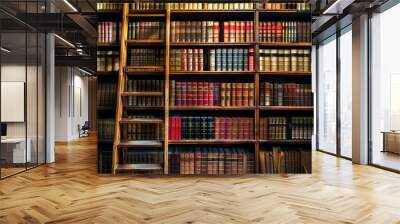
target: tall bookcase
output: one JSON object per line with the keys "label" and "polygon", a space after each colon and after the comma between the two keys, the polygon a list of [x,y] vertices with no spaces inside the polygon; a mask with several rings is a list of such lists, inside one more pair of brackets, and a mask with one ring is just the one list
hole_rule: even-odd
{"label": "tall bookcase", "polygon": [[[290,3],[273,3],[281,5],[268,5],[264,3],[219,3],[215,4],[197,3],[168,3],[164,5],[148,3],[126,3],[118,5],[113,3],[99,3],[99,22],[115,22],[119,25],[99,24],[99,41],[98,50],[98,89],[98,101],[103,103],[98,103],[98,138],[99,172],[145,172],[169,174],[226,174],[226,169],[218,172],[218,160],[229,164],[240,161],[236,166],[242,166],[241,158],[248,167],[250,155],[255,168],[245,168],[249,172],[233,172],[228,174],[257,173],[311,173],[311,141],[313,106],[311,87],[311,41],[310,32],[311,15],[308,4],[290,1]],[[145,124],[163,132],[150,140],[126,140],[134,125]],[[184,162],[196,164],[198,151],[199,160],[208,160],[208,167],[215,165],[217,171],[192,171],[182,172]],[[139,97],[156,99],[156,104],[138,106]],[[137,158],[148,157],[140,155],[148,154],[147,149],[156,157],[145,163],[137,163]],[[156,65],[147,65],[149,60],[154,64],[154,59],[139,60],[147,54],[156,54]],[[197,137],[195,129],[201,129],[203,124],[214,132],[209,136],[200,130]],[[201,90],[212,97],[204,101],[197,99]],[[111,59],[101,59],[102,55],[113,55],[113,69],[107,66]],[[153,32],[153,36],[140,37],[140,32]],[[139,22],[148,22],[149,28],[142,27]],[[189,129],[192,138],[183,137]],[[201,156],[204,149],[208,154],[206,159]],[[114,85],[115,91],[110,90],[106,85]],[[172,163],[180,165],[177,172]],[[193,125],[184,129],[179,125]],[[204,21],[212,21],[216,24],[208,24]],[[207,36],[212,31],[215,37]],[[188,55],[184,60],[181,54]],[[235,133],[228,136],[225,132]],[[110,30],[117,35],[109,34]]]}

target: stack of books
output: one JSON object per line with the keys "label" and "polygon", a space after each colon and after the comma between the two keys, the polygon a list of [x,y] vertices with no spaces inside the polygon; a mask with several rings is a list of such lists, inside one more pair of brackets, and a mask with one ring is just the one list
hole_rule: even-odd
{"label": "stack of books", "polygon": [[164,51],[163,49],[151,48],[134,48],[129,50],[129,65],[132,66],[164,66]]}
{"label": "stack of books", "polygon": [[[163,93],[164,91],[164,80],[147,80],[129,79],[127,82],[127,91],[130,92],[158,92]],[[160,107],[164,105],[164,96],[160,95],[162,96],[129,96],[128,99],[128,106],[151,107]]]}
{"label": "stack of books", "polygon": [[223,38],[224,42],[231,42],[236,43],[251,42],[254,40],[253,33],[253,28],[254,26],[253,21],[224,21],[223,24]]}
{"label": "stack of books", "polygon": [[110,10],[117,10],[122,9],[122,6],[124,6],[120,3],[97,3],[97,10],[101,11]]}
{"label": "stack of books", "polygon": [[204,59],[204,53],[203,49],[171,49],[170,54],[170,67],[171,71],[203,71],[205,70]]}
{"label": "stack of books", "polygon": [[254,83],[232,83],[210,82],[183,82],[172,80],[170,83],[170,106],[221,106],[225,107],[238,106],[254,106]]}
{"label": "stack of books", "polygon": [[129,27],[128,32],[128,40],[164,40],[165,36],[165,24],[164,22],[154,21],[141,21],[139,22],[129,22],[128,27]]}
{"label": "stack of books", "polygon": [[210,43],[214,43],[219,42],[219,21],[171,21],[171,43],[189,42]]}
{"label": "stack of books", "polygon": [[[125,139],[130,140],[162,140],[163,138],[163,125],[161,124],[126,124],[125,135]],[[136,115],[136,116],[131,115],[127,117],[130,119],[135,118],[144,118],[142,119],[151,118],[158,118],[152,115],[144,115],[140,116]]]}
{"label": "stack of books", "polygon": [[276,11],[289,11],[294,10],[298,12],[301,12],[310,11],[310,6],[311,4],[304,2],[291,2],[283,3],[285,2],[280,3],[276,3],[268,2],[266,3],[259,3],[257,4],[257,8],[262,9]]}
{"label": "stack of books", "polygon": [[117,87],[116,83],[102,82],[98,82],[97,87],[97,100],[98,106],[103,107],[115,106],[116,102],[116,93]]}
{"label": "stack of books", "polygon": [[169,119],[169,140],[175,140],[187,139],[189,140],[200,139],[215,140],[213,139],[222,140],[254,140],[254,119],[247,117],[224,117],[202,116],[171,116]]}
{"label": "stack of books", "polygon": [[240,175],[248,173],[254,173],[254,154],[244,148],[238,147],[200,147],[176,146],[174,147],[170,147],[169,154],[169,169],[171,174],[194,175]]}
{"label": "stack of books", "polygon": [[137,2],[133,3],[129,3],[129,9],[132,10],[161,10],[165,9],[165,3],[155,2]]}
{"label": "stack of books", "polygon": [[260,151],[260,172],[263,173],[270,174],[293,173],[311,173],[311,153],[310,149],[298,148],[288,148],[275,147],[271,148],[265,148]]}
{"label": "stack of books", "polygon": [[254,8],[253,3],[246,3],[240,2],[242,3],[171,3],[170,8],[173,10],[250,10]]}
{"label": "stack of books", "polygon": [[97,51],[97,71],[102,72],[108,72],[117,71],[119,70],[119,66],[120,58],[119,51]]}
{"label": "stack of books", "polygon": [[293,117],[289,118],[285,117],[269,117],[267,118],[260,118],[260,139],[265,140],[310,140],[312,136],[313,130],[313,117]]}
{"label": "stack of books", "polygon": [[120,33],[121,30],[120,29],[121,27],[119,22],[99,22],[98,25],[98,43],[116,43],[119,41],[121,32]]}
{"label": "stack of books", "polygon": [[263,106],[313,106],[313,94],[311,88],[311,84],[284,83],[275,83],[265,82],[260,84],[260,105]]}
{"label": "stack of books", "polygon": [[307,42],[311,41],[310,31],[311,32],[311,22],[289,21],[272,21],[270,22],[260,22],[259,26],[260,42],[270,42],[268,43],[276,42],[286,43]]}
{"label": "stack of books", "polygon": [[98,127],[97,135],[98,141],[111,141],[114,139],[114,135],[115,123],[114,119],[98,119],[97,122],[97,129]]}
{"label": "stack of books", "polygon": [[260,49],[260,71],[267,72],[311,72],[311,53],[309,49]]}
{"label": "stack of books", "polygon": [[210,71],[254,71],[254,48],[219,48],[215,49],[209,49],[209,67]]}

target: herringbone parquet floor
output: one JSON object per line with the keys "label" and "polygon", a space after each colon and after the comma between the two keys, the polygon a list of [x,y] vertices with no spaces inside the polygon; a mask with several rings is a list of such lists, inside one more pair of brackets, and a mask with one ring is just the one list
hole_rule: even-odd
{"label": "herringbone parquet floor", "polygon": [[369,223],[377,224],[400,223],[400,175],[366,166],[353,165],[348,161],[320,153],[313,153],[313,175],[292,175],[288,177],[274,176],[255,176],[220,178],[192,177],[137,177],[96,175],[95,139],[87,139],[83,141],[57,145],[57,163],[41,167],[19,175],[0,181],[0,223],[172,223],[211,223],[215,224],[238,223]]}

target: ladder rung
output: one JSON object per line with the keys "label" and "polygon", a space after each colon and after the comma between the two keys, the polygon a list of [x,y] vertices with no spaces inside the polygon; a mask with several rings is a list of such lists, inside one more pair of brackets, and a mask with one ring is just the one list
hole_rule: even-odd
{"label": "ladder rung", "polygon": [[159,141],[140,140],[138,141],[121,141],[119,145],[119,147],[162,147],[162,143]]}
{"label": "ladder rung", "polygon": [[125,96],[163,96],[163,92],[124,92],[120,95]]}
{"label": "ladder rung", "polygon": [[158,170],[162,170],[162,166],[159,164],[118,164],[116,170],[121,171],[138,170],[149,171]]}
{"label": "ladder rung", "polygon": [[163,122],[163,120],[162,119],[150,118],[131,118],[133,119],[127,118],[123,118],[120,122],[120,123],[125,124],[162,124]]}

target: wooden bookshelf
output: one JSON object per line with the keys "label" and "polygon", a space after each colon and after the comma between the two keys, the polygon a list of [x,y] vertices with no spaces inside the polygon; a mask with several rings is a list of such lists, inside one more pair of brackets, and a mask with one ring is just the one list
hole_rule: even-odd
{"label": "wooden bookshelf", "polygon": [[[115,17],[121,20],[121,38],[119,43],[98,44],[98,48],[104,50],[120,48],[119,72],[98,72],[98,76],[107,81],[111,80],[118,83],[116,107],[98,107],[99,118],[110,118],[115,120],[114,141],[98,141],[98,149],[111,146],[113,151],[113,173],[136,171],[159,171],[166,175],[172,174],[169,169],[170,160],[169,156],[171,147],[205,146],[220,147],[241,147],[245,145],[249,151],[254,154],[254,161],[255,173],[260,172],[260,152],[273,147],[305,147],[311,149],[311,139],[299,140],[295,139],[279,140],[261,140],[260,122],[263,118],[271,116],[301,116],[305,114],[312,114],[313,106],[260,106],[260,90],[262,83],[271,80],[286,83],[298,81],[302,83],[311,84],[311,71],[260,71],[260,49],[306,49],[311,50],[312,43],[307,41],[297,42],[261,42],[259,22],[272,21],[306,21],[311,22],[311,12],[292,10],[267,10],[259,7],[257,3],[253,3],[253,9],[217,10],[191,10],[171,9],[169,2],[163,10],[129,10],[129,3],[124,3],[122,10],[105,10],[98,13],[106,18]],[[254,83],[254,106],[170,106],[170,80],[189,82],[205,82],[209,81]],[[224,117],[242,116],[251,119],[254,130],[254,139],[223,139],[189,139],[173,140],[169,139],[169,118],[176,116],[186,116],[192,114],[199,116]],[[254,71],[207,71],[208,55],[213,48],[254,48]],[[220,22],[218,42],[183,41],[170,41],[171,21],[216,21]],[[191,49],[204,49],[204,71],[174,71],[170,66],[172,60],[170,51],[176,49]],[[128,23],[130,21],[158,21],[165,22],[164,40],[128,40]],[[147,48],[164,49],[164,66],[131,66],[128,62],[128,49],[137,48]],[[222,21],[253,21],[252,35],[254,40],[245,42],[224,42]],[[161,140],[126,140],[123,133],[127,131],[126,126],[135,124],[163,125],[163,136]],[[159,164],[123,164],[118,160],[124,157],[127,150],[148,150],[158,148],[163,154],[163,162]],[[140,79],[163,80],[163,91],[127,91],[127,79]],[[164,100],[161,106],[129,106],[126,102],[131,97],[160,97]],[[127,118],[127,114],[135,113],[158,115],[156,118]]]}

